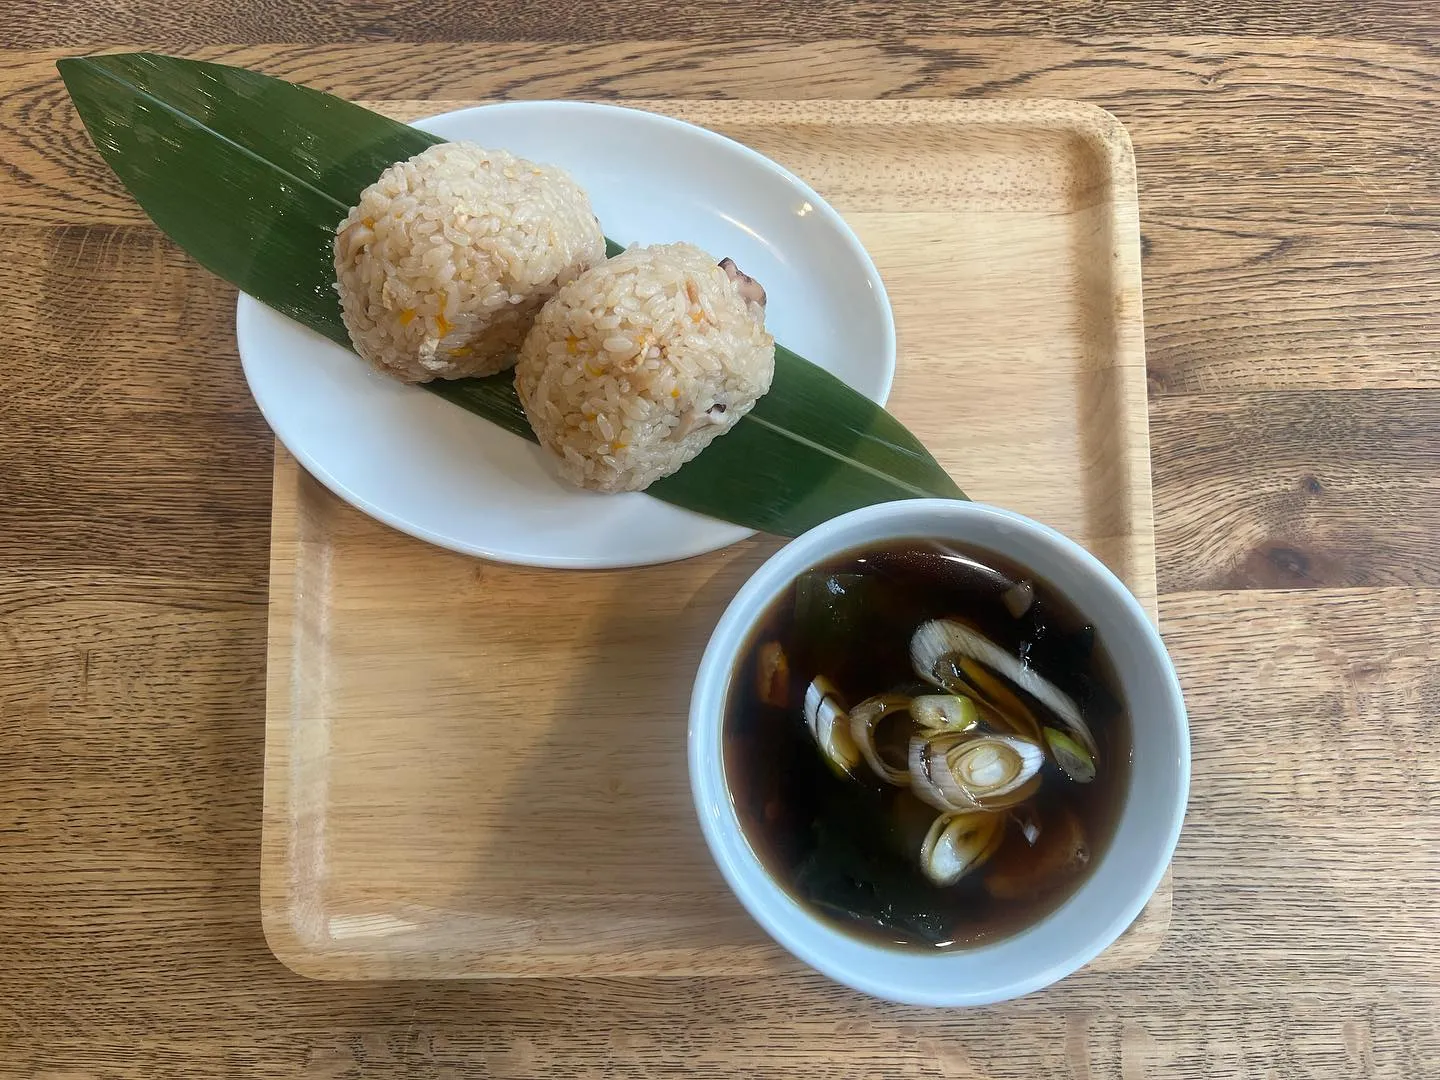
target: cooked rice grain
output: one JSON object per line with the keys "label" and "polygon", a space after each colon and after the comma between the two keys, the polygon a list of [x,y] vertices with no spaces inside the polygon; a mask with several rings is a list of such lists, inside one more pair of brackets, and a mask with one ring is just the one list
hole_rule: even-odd
{"label": "cooked rice grain", "polygon": [[586,194],[564,171],[468,143],[442,143],[385,170],[337,229],[333,250],[343,319],[358,354],[406,382],[491,374],[509,366],[541,306],[559,287],[604,259],[605,241]]}
{"label": "cooked rice grain", "polygon": [[515,382],[532,427],[543,445],[555,453],[561,475],[578,486],[603,491],[639,490],[674,472],[738,422],[770,387],[774,366],[774,339],[764,329],[762,304],[746,302],[738,286],[708,253],[684,243],[632,248],[563,286],[541,311],[522,347]]}

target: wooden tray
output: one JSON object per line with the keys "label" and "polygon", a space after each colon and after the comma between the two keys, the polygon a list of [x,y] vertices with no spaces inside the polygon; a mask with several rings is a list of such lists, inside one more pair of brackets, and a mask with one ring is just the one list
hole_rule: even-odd
{"label": "wooden tray", "polygon": [[[741,974],[797,967],[749,920],[711,863],[691,808],[685,764],[686,712],[692,674],[717,616],[746,577],[780,542],[762,537],[692,561],[639,570],[572,572],[506,567],[444,552],[390,530],[335,499],[277,449],[274,491],[262,884],[264,931],[278,958],[303,975],[328,978]],[[1153,611],[1155,588],[1135,175],[1128,137],[1109,114],[1071,102],[667,102],[639,103],[729,134],[786,165],[825,195],[858,231],[888,284],[899,330],[900,362],[890,406],[975,498],[1012,507],[1069,533],[1105,560]],[[1169,877],[1141,918],[1093,967],[1130,968],[1156,951],[1169,923]],[[388,103],[377,107],[408,118],[462,103]]]}

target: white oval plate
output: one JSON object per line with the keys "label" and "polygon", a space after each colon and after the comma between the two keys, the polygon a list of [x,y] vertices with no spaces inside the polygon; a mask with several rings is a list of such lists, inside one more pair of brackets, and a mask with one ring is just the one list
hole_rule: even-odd
{"label": "white oval plate", "polygon": [[[640,493],[604,495],[569,488],[555,476],[543,450],[417,387],[403,385],[370,369],[352,353],[242,294],[237,305],[237,342],[246,377],[259,407],[282,443],[323,484],[360,510],[406,533],[453,550],[505,562],[552,567],[599,568],[661,563],[716,550],[752,534],[744,528],[680,509]],[[517,102],[469,108],[419,121],[416,126],[450,140],[469,140],[562,166],[587,190],[608,236],[624,245],[688,240],[719,257],[730,256],[768,290],[767,326],[780,341],[883,405],[894,375],[895,339],[892,313],[878,273],[857,238],[836,212],[802,181],[760,154],[713,132],[651,112],[580,102]]]}

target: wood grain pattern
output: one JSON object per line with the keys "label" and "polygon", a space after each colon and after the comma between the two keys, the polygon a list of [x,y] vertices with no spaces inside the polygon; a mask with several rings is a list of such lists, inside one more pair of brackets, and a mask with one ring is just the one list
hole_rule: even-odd
{"label": "wood grain pattern", "polygon": [[[1386,389],[1196,395],[1158,400],[1153,408],[1155,469],[1174,480],[1159,489],[1161,544],[1178,557],[1162,571],[1162,590],[1384,584],[1440,584],[1440,562],[1434,555],[1440,527],[1440,393]],[[1244,490],[1215,482],[1222,473],[1243,473],[1250,478]]]}
{"label": "wood grain pattern", "polygon": [[[357,4],[42,3],[7,11],[4,45],[43,50],[0,52],[0,308],[0,885],[0,1075],[31,1078],[701,1076],[1078,1078],[1365,1077],[1429,1080],[1440,1074],[1440,988],[1435,957],[1436,716],[1434,458],[1440,311],[1437,14],[1419,1],[1303,5],[1088,3],[701,6],[677,2],[577,6],[426,3],[423,11]],[[600,97],[814,98],[1044,96],[1093,100],[1121,117],[1134,139],[1140,178],[1161,616],[1195,719],[1193,807],[1176,859],[1172,926],[1159,953],[1135,971],[1081,975],[1037,997],[979,1012],[938,1014],[877,1006],[808,976],[334,986],[290,976],[265,949],[258,902],[270,442],[235,365],[230,292],[187,263],[128,206],[85,141],[53,72],[56,55],[131,42],[245,63],[361,98]],[[1305,574],[1257,572],[1246,553],[1289,546],[1311,555]],[[1211,527],[1212,504],[1240,535]]]}
{"label": "wood grain pattern", "polygon": [[1434,26],[1421,2],[1374,0],[1358,7],[1339,0],[1314,0],[1303,12],[1258,3],[1218,7],[1190,0],[1160,8],[1143,0],[1128,0],[1099,7],[1081,0],[1055,0],[1051,3],[941,0],[923,5],[895,5],[873,0],[836,5],[814,0],[732,0],[721,8],[696,0],[637,0],[596,11],[586,5],[557,5],[539,0],[460,2],[456,0],[401,0],[388,4],[335,3],[316,0],[298,4],[228,0],[195,8],[182,21],[160,0],[139,0],[118,8],[86,0],[64,19],[51,18],[43,6],[20,11],[7,29],[10,41],[20,48],[167,41],[179,46],[203,46],[219,41],[244,43],[286,41],[320,44],[336,40],[449,42],[469,40],[575,42],[675,37],[719,42],[767,35],[810,41],[855,38],[902,42],[917,36],[954,33],[1045,33],[1056,36],[1109,35],[1121,26],[1129,33],[1355,36],[1412,40]]}
{"label": "wood grain pattern", "polygon": [[[796,967],[745,915],[713,867],[689,807],[684,731],[690,677],[723,606],[777,542],[765,539],[668,566],[579,575],[486,565],[418,545],[348,510],[283,456],[277,460],[273,530],[262,906],[269,943],[295,971],[329,979],[522,975],[743,974]],[[901,347],[890,408],[979,499],[999,499],[1071,534],[1102,557],[1153,608],[1155,587],[1135,179],[1128,138],[1110,116],[1075,102],[647,103],[643,106],[706,125],[771,155],[830,197],[862,237],[888,285]],[[1171,906],[1168,880],[1150,910],[1098,963],[1106,971],[1141,964],[1161,946]],[[534,783],[545,774],[569,776],[565,801],[535,798]],[[431,105],[380,103],[385,112],[412,116]]]}

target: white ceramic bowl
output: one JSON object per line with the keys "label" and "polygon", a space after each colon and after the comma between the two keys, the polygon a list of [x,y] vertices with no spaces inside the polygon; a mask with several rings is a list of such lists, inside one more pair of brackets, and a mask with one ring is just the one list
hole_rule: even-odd
{"label": "white ceramic bowl", "polygon": [[[694,799],[706,840],[723,874],[749,912],[784,947],[817,970],[860,991],[898,1002],[934,1006],[980,1005],[1018,997],[1059,980],[1097,956],[1136,918],[1160,881],[1178,838],[1188,793],[1190,761],[1188,724],[1179,684],[1159,634],[1135,598],[1107,568],[1077,544],[1044,525],[1003,509],[961,501],[917,500],[870,506],[830,521],[799,537],[766,562],[740,590],[718,623],[701,662],[692,699],[689,727],[689,765]],[[973,948],[954,951],[903,950],[872,944],[845,934],[810,913],[771,878],[745,839],[724,775],[721,725],[730,677],[755,621],[802,571],[858,547],[918,536],[967,543],[1005,554],[1059,589],[1095,627],[1111,658],[1132,719],[1134,760],[1115,836],[1076,893],[1049,916],[1013,936]]]}

